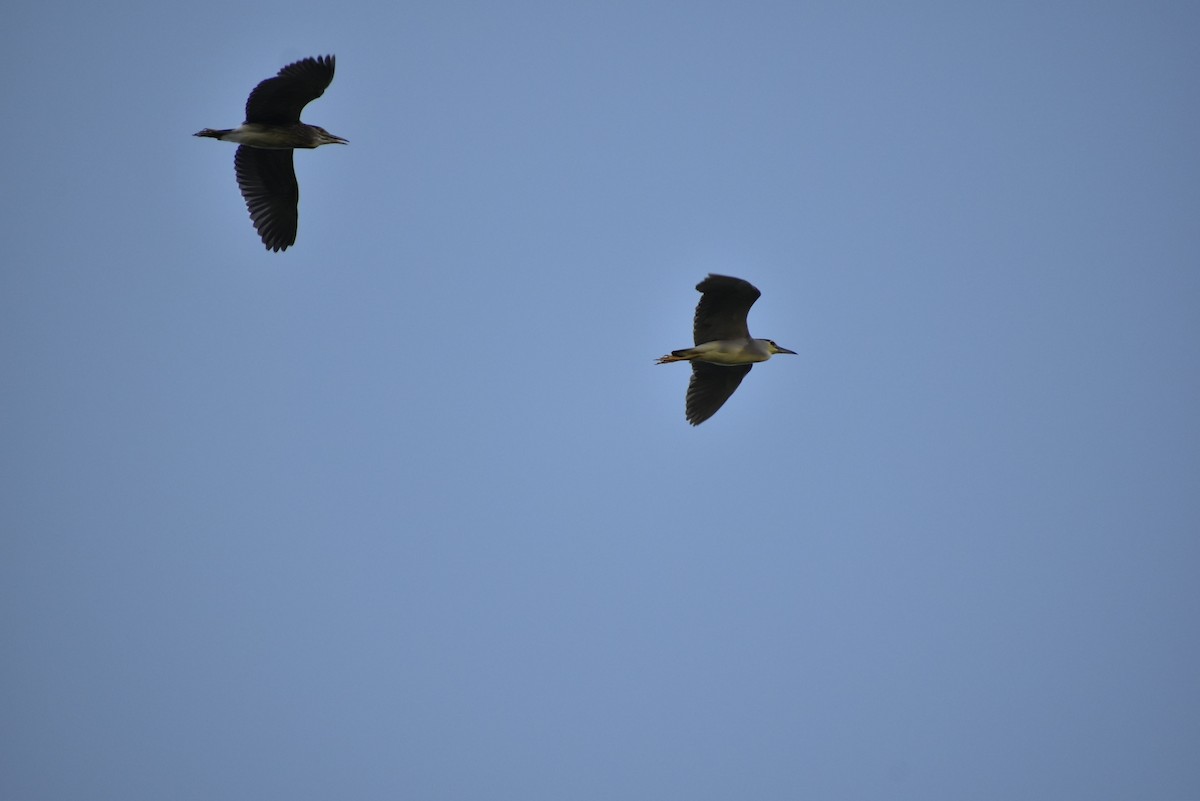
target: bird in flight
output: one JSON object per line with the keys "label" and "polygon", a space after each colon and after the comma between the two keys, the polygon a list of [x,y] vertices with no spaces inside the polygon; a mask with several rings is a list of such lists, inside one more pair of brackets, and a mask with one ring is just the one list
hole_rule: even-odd
{"label": "bird in flight", "polygon": [[234,129],[204,129],[194,135],[239,143],[235,158],[236,178],[254,225],[267,249],[278,252],[294,244],[297,235],[299,191],[293,164],[293,149],[312,148],[327,144],[348,144],[347,140],[333,135],[320,127],[299,122],[301,111],[310,102],[321,96],[334,77],[335,56],[303,59],[284,67],[277,76],[261,81],[250,94],[246,104],[244,124]]}
{"label": "bird in flight", "polygon": [[766,361],[774,354],[796,354],[791,350],[780,347],[773,340],[750,338],[747,323],[749,310],[762,293],[746,280],[728,276],[711,274],[695,287],[703,294],[697,306],[694,319],[694,347],[675,351],[658,359],[657,364],[690,360],[692,373],[686,397],[686,419],[693,426],[699,425],[718,411],[738,387],[754,363]]}

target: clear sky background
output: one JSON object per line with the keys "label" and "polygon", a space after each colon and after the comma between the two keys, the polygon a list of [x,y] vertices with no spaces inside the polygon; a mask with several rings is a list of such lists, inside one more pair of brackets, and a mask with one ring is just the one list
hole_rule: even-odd
{"label": "clear sky background", "polygon": [[[1200,6],[1189,2],[346,2],[217,2],[15,3],[0,26],[5,131],[0,192],[0,800],[281,799],[1200,799]],[[292,60],[336,53],[337,78],[304,117],[351,142],[296,155],[302,194],[298,243],[282,255],[263,250],[234,183],[232,144],[191,137],[200,128],[238,125],[249,89]],[[763,290],[750,329],[800,353],[757,366],[727,406],[698,429],[683,420],[687,365],[654,366],[654,357],[690,344],[696,283],[710,271],[745,277]]]}

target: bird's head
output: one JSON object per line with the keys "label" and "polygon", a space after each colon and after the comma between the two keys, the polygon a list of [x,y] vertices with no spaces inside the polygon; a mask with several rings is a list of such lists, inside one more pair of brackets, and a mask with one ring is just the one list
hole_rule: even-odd
{"label": "bird's head", "polygon": [[796,352],[779,346],[772,340],[767,339],[766,343],[771,354],[784,354],[797,355]]}
{"label": "bird's head", "polygon": [[311,126],[316,136],[317,145],[334,144],[348,144],[348,140],[331,134],[324,129],[318,126]]}

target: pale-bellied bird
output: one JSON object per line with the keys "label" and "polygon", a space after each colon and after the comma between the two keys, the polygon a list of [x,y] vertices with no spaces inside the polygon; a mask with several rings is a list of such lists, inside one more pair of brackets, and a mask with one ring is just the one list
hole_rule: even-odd
{"label": "pale-bellied bird", "polygon": [[294,244],[297,232],[299,191],[293,164],[293,149],[312,148],[327,144],[347,144],[347,140],[333,135],[320,127],[299,122],[301,111],[310,102],[321,96],[334,77],[335,56],[302,59],[285,67],[276,76],[260,82],[250,94],[246,104],[244,124],[234,129],[204,129],[194,135],[234,142],[240,145],[235,155],[235,174],[253,223],[267,249],[278,252]]}
{"label": "pale-bellied bird", "polygon": [[711,274],[695,287],[702,295],[696,309],[694,320],[694,347],[675,351],[658,359],[656,363],[661,364],[678,361],[691,361],[692,374],[686,397],[686,420],[695,427],[715,414],[735,391],[754,363],[766,361],[774,354],[796,354],[791,350],[780,347],[772,340],[751,338],[748,330],[747,319],[750,308],[761,295],[760,291],[747,281],[734,277]]}

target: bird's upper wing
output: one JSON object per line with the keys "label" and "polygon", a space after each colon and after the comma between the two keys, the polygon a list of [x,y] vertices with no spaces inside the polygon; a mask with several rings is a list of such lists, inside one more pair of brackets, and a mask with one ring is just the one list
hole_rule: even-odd
{"label": "bird's upper wing", "polygon": [[747,281],[734,277],[711,274],[695,287],[703,294],[696,308],[694,320],[694,338],[697,345],[710,341],[741,338],[749,338],[747,316],[751,307],[760,296],[760,291]]}
{"label": "bird's upper wing", "polygon": [[235,170],[238,183],[254,225],[268,250],[280,251],[295,243],[297,231],[299,190],[294,171],[292,150],[270,150],[241,145],[235,153]]}
{"label": "bird's upper wing", "polygon": [[277,76],[260,82],[251,93],[246,104],[246,122],[273,124],[285,124],[297,122],[305,105],[322,95],[333,79],[335,68],[335,56],[325,56],[314,58],[307,58],[284,67]]}
{"label": "bird's upper wing", "polygon": [[693,372],[686,395],[686,418],[691,425],[698,425],[714,415],[734,392],[751,369],[752,365],[722,366],[692,360],[691,364]]}

